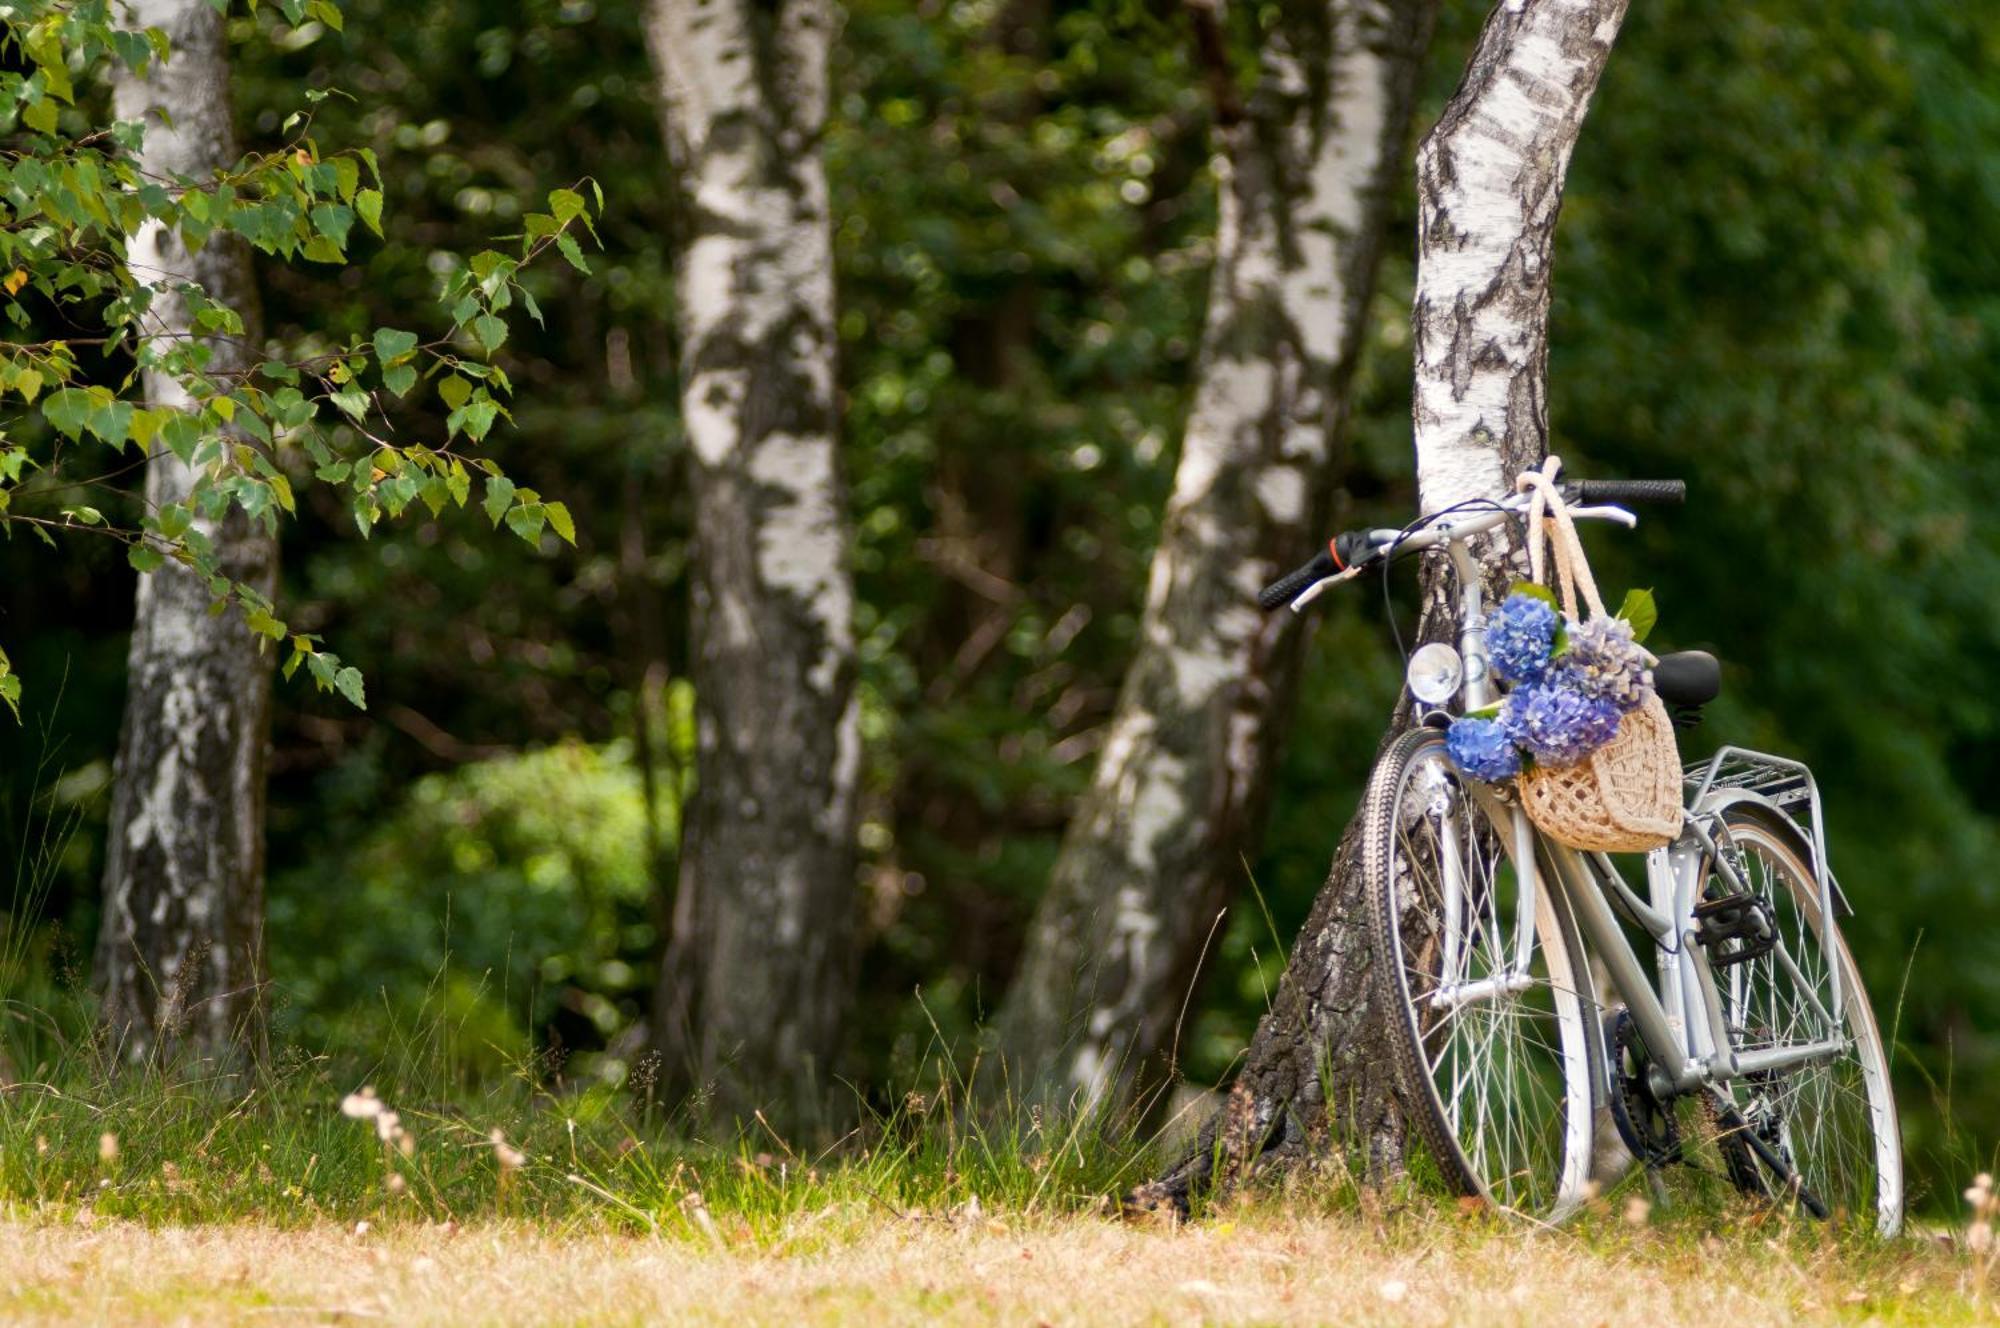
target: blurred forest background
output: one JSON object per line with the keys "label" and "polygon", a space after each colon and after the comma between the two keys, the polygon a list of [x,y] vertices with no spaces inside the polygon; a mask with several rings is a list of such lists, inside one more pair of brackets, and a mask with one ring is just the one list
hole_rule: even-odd
{"label": "blurred forest background", "polygon": [[[1937,0],[1650,0],[1633,8],[1577,151],[1559,231],[1551,374],[1552,445],[1579,474],[1685,476],[1690,503],[1593,545],[1606,584],[1654,586],[1667,648],[1710,646],[1727,664],[1725,694],[1683,749],[1756,744],[1811,761],[1827,791],[1833,862],[1858,911],[1848,931],[1895,1039],[1908,1146],[1918,1175],[2000,1122],[2000,705],[2000,447],[2000,10]],[[530,1063],[564,1084],[624,1084],[639,1062],[693,749],[685,571],[690,512],[676,394],[669,175],[636,1],[460,0],[419,7],[350,0],[344,33],[265,12],[230,20],[245,146],[275,142],[302,86],[344,90],[318,107],[318,136],[380,154],[389,232],[342,274],[262,267],[267,328],[280,341],[409,321],[432,301],[434,251],[476,249],[549,191],[590,173],[606,194],[593,277],[550,263],[525,274],[548,326],[517,325],[501,357],[518,386],[514,423],[487,444],[517,480],[569,505],[578,547],[496,538],[477,511],[415,512],[360,539],[343,507],[315,488],[283,532],[283,605],[368,675],[367,713],[295,681],[276,690],[269,811],[269,946],[276,1041],[369,1061],[426,1028],[446,1026],[470,1076]],[[838,38],[826,162],[833,196],[846,468],[854,529],[863,735],[860,991],[839,1075],[893,1099],[935,1038],[967,1057],[1000,999],[1118,692],[1191,393],[1216,217],[1209,99],[1180,4],[1065,0],[1003,6],[983,0],[851,0]],[[0,636],[29,685],[22,726],[0,725],[0,835],[16,868],[7,985],[32,1000],[87,985],[135,576],[114,544],[0,546]],[[1267,836],[1191,1001],[1181,1068],[1192,1083],[1221,1082],[1248,1040],[1355,800],[1401,675],[1379,596],[1324,600]],[[1405,179],[1374,309],[1334,524],[1399,523],[1413,512],[1408,356],[1413,202]],[[1416,120],[1426,127],[1454,83],[1485,5],[1447,3]],[[1246,62],[1267,16],[1232,5],[1227,36]]]}

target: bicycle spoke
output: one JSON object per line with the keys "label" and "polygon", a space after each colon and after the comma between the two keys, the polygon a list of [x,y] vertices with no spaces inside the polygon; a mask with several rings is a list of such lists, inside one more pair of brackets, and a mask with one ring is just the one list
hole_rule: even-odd
{"label": "bicycle spoke", "polygon": [[[1826,945],[1819,923],[1817,884],[1807,864],[1764,829],[1749,825],[1731,827],[1729,837],[1745,887],[1770,909],[1789,967],[1776,951],[1732,967],[1725,985],[1726,1013],[1738,1051],[1806,1045],[1838,1039],[1847,1045],[1837,1057],[1742,1079],[1730,1086],[1746,1125],[1777,1148],[1802,1185],[1836,1215],[1874,1218],[1878,1227],[1889,1230],[1900,1215],[1900,1163],[1894,1138],[1893,1111],[1879,1042],[1853,965]],[[1842,1025],[1831,1024],[1833,965],[1844,962],[1842,983],[1848,1011]]]}
{"label": "bicycle spoke", "polygon": [[[1433,1088],[1441,1123],[1481,1187],[1500,1204],[1547,1212],[1561,1197],[1572,1139],[1567,1123],[1568,1086],[1574,1082],[1569,1066],[1583,1051],[1575,983],[1553,981],[1546,958],[1547,937],[1534,937],[1526,990],[1511,990],[1519,884],[1494,827],[1440,756],[1408,770],[1398,795],[1388,857],[1398,930],[1399,986],[1413,1014],[1419,1061]],[[1449,863],[1461,872],[1453,890],[1443,877]],[[1457,929],[1456,945],[1446,945],[1447,927]]]}

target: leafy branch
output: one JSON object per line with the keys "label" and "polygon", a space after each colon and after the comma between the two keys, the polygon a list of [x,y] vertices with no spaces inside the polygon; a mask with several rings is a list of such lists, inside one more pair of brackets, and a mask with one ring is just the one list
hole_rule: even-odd
{"label": "leafy branch", "polygon": [[[169,232],[194,256],[228,236],[281,260],[345,265],[359,230],[384,235],[380,163],[366,146],[324,155],[312,137],[309,111],[287,119],[281,148],[250,154],[205,178],[147,172],[138,159],[147,127],[133,120],[92,126],[76,106],[72,70],[94,75],[119,65],[137,74],[173,55],[165,33],[118,28],[109,0],[0,0],[0,53],[21,56],[0,82],[0,289],[8,322],[25,332],[36,322],[28,298],[98,324],[88,335],[0,340],[0,403],[12,396],[48,426],[14,435],[22,414],[0,422],[0,531],[23,527],[53,544],[53,532],[85,531],[121,540],[133,568],[150,575],[171,564],[205,582],[217,614],[235,606],[253,633],[291,646],[285,676],[304,666],[318,686],[365,708],[363,677],[310,634],[292,632],[265,594],[224,574],[213,537],[233,509],[275,534],[280,516],[297,511],[287,455],[302,452],[313,480],[341,496],[362,534],[420,502],[433,514],[469,504],[477,475],[486,516],[537,547],[545,530],[574,545],[575,525],[565,505],[514,484],[495,461],[471,453],[509,413],[513,385],[495,356],[508,339],[507,314],[517,307],[540,324],[544,316],[520,275],[552,250],[587,275],[579,232],[595,241],[602,191],[589,178],[548,195],[546,212],[529,213],[512,252],[487,249],[452,267],[438,284],[446,328],[431,338],[390,326],[286,359],[246,345],[243,317],[198,282],[148,266],[142,259]],[[63,506],[58,515],[18,510],[14,501],[96,484],[166,454],[192,476],[186,499],[146,507],[137,526],[121,526],[90,505]],[[443,439],[397,443],[388,412],[430,383],[447,413]],[[65,447],[100,447],[138,459],[89,480],[34,486],[36,472],[51,473]],[[130,354],[133,367],[115,385],[92,380],[77,358],[83,348]],[[281,0],[287,19],[341,25],[332,0]],[[0,699],[15,707],[21,683],[0,653]]]}

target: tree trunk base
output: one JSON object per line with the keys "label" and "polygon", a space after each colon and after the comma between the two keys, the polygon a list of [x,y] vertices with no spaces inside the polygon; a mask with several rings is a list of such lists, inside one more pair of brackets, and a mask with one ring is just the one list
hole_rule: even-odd
{"label": "tree trunk base", "polygon": [[1375,1184],[1402,1173],[1405,1119],[1395,1084],[1367,926],[1357,820],[1349,825],[1273,1001],[1258,1029],[1243,1069],[1223,1104],[1200,1129],[1193,1149],[1156,1178],[1124,1196],[1127,1212],[1189,1215],[1196,1204],[1221,1197],[1252,1181],[1344,1155],[1349,1173]]}

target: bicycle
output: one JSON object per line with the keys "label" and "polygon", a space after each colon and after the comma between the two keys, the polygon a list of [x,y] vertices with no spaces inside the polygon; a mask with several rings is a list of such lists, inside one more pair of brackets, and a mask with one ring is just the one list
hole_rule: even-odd
{"label": "bicycle", "polygon": [[[1522,516],[1526,493],[1442,511],[1402,529],[1351,531],[1259,595],[1262,607],[1302,609],[1324,592],[1412,552],[1444,548],[1458,583],[1459,642],[1428,644],[1411,657],[1407,680],[1422,719],[1378,758],[1362,801],[1362,862],[1380,994],[1388,1010],[1396,1076],[1419,1135],[1457,1190],[1514,1213],[1560,1221],[1596,1191],[1591,1159],[1605,1117],[1655,1182],[1662,1167],[1689,1158],[1679,1121],[1697,1104],[1728,1181],[1745,1194],[1791,1201],[1813,1217],[1899,1230],[1903,1203],[1899,1129],[1882,1040],[1838,920],[1851,911],[1826,861],[1821,803],[1812,773],[1798,761],[1730,746],[1684,770],[1685,814],[1680,838],[1645,855],[1643,899],[1605,854],[1580,852],[1539,833],[1508,784],[1488,784],[1460,772],[1445,751],[1450,702],[1469,713],[1498,699],[1487,667],[1485,582],[1467,541]],[[1682,481],[1572,481],[1561,486],[1573,517],[1637,524],[1618,503],[1683,501]],[[1711,655],[1686,652],[1660,657],[1653,674],[1660,699],[1687,720],[1720,692],[1720,667]],[[1654,955],[1650,979],[1631,937]],[[1600,969],[1617,1004],[1600,1002]]]}

